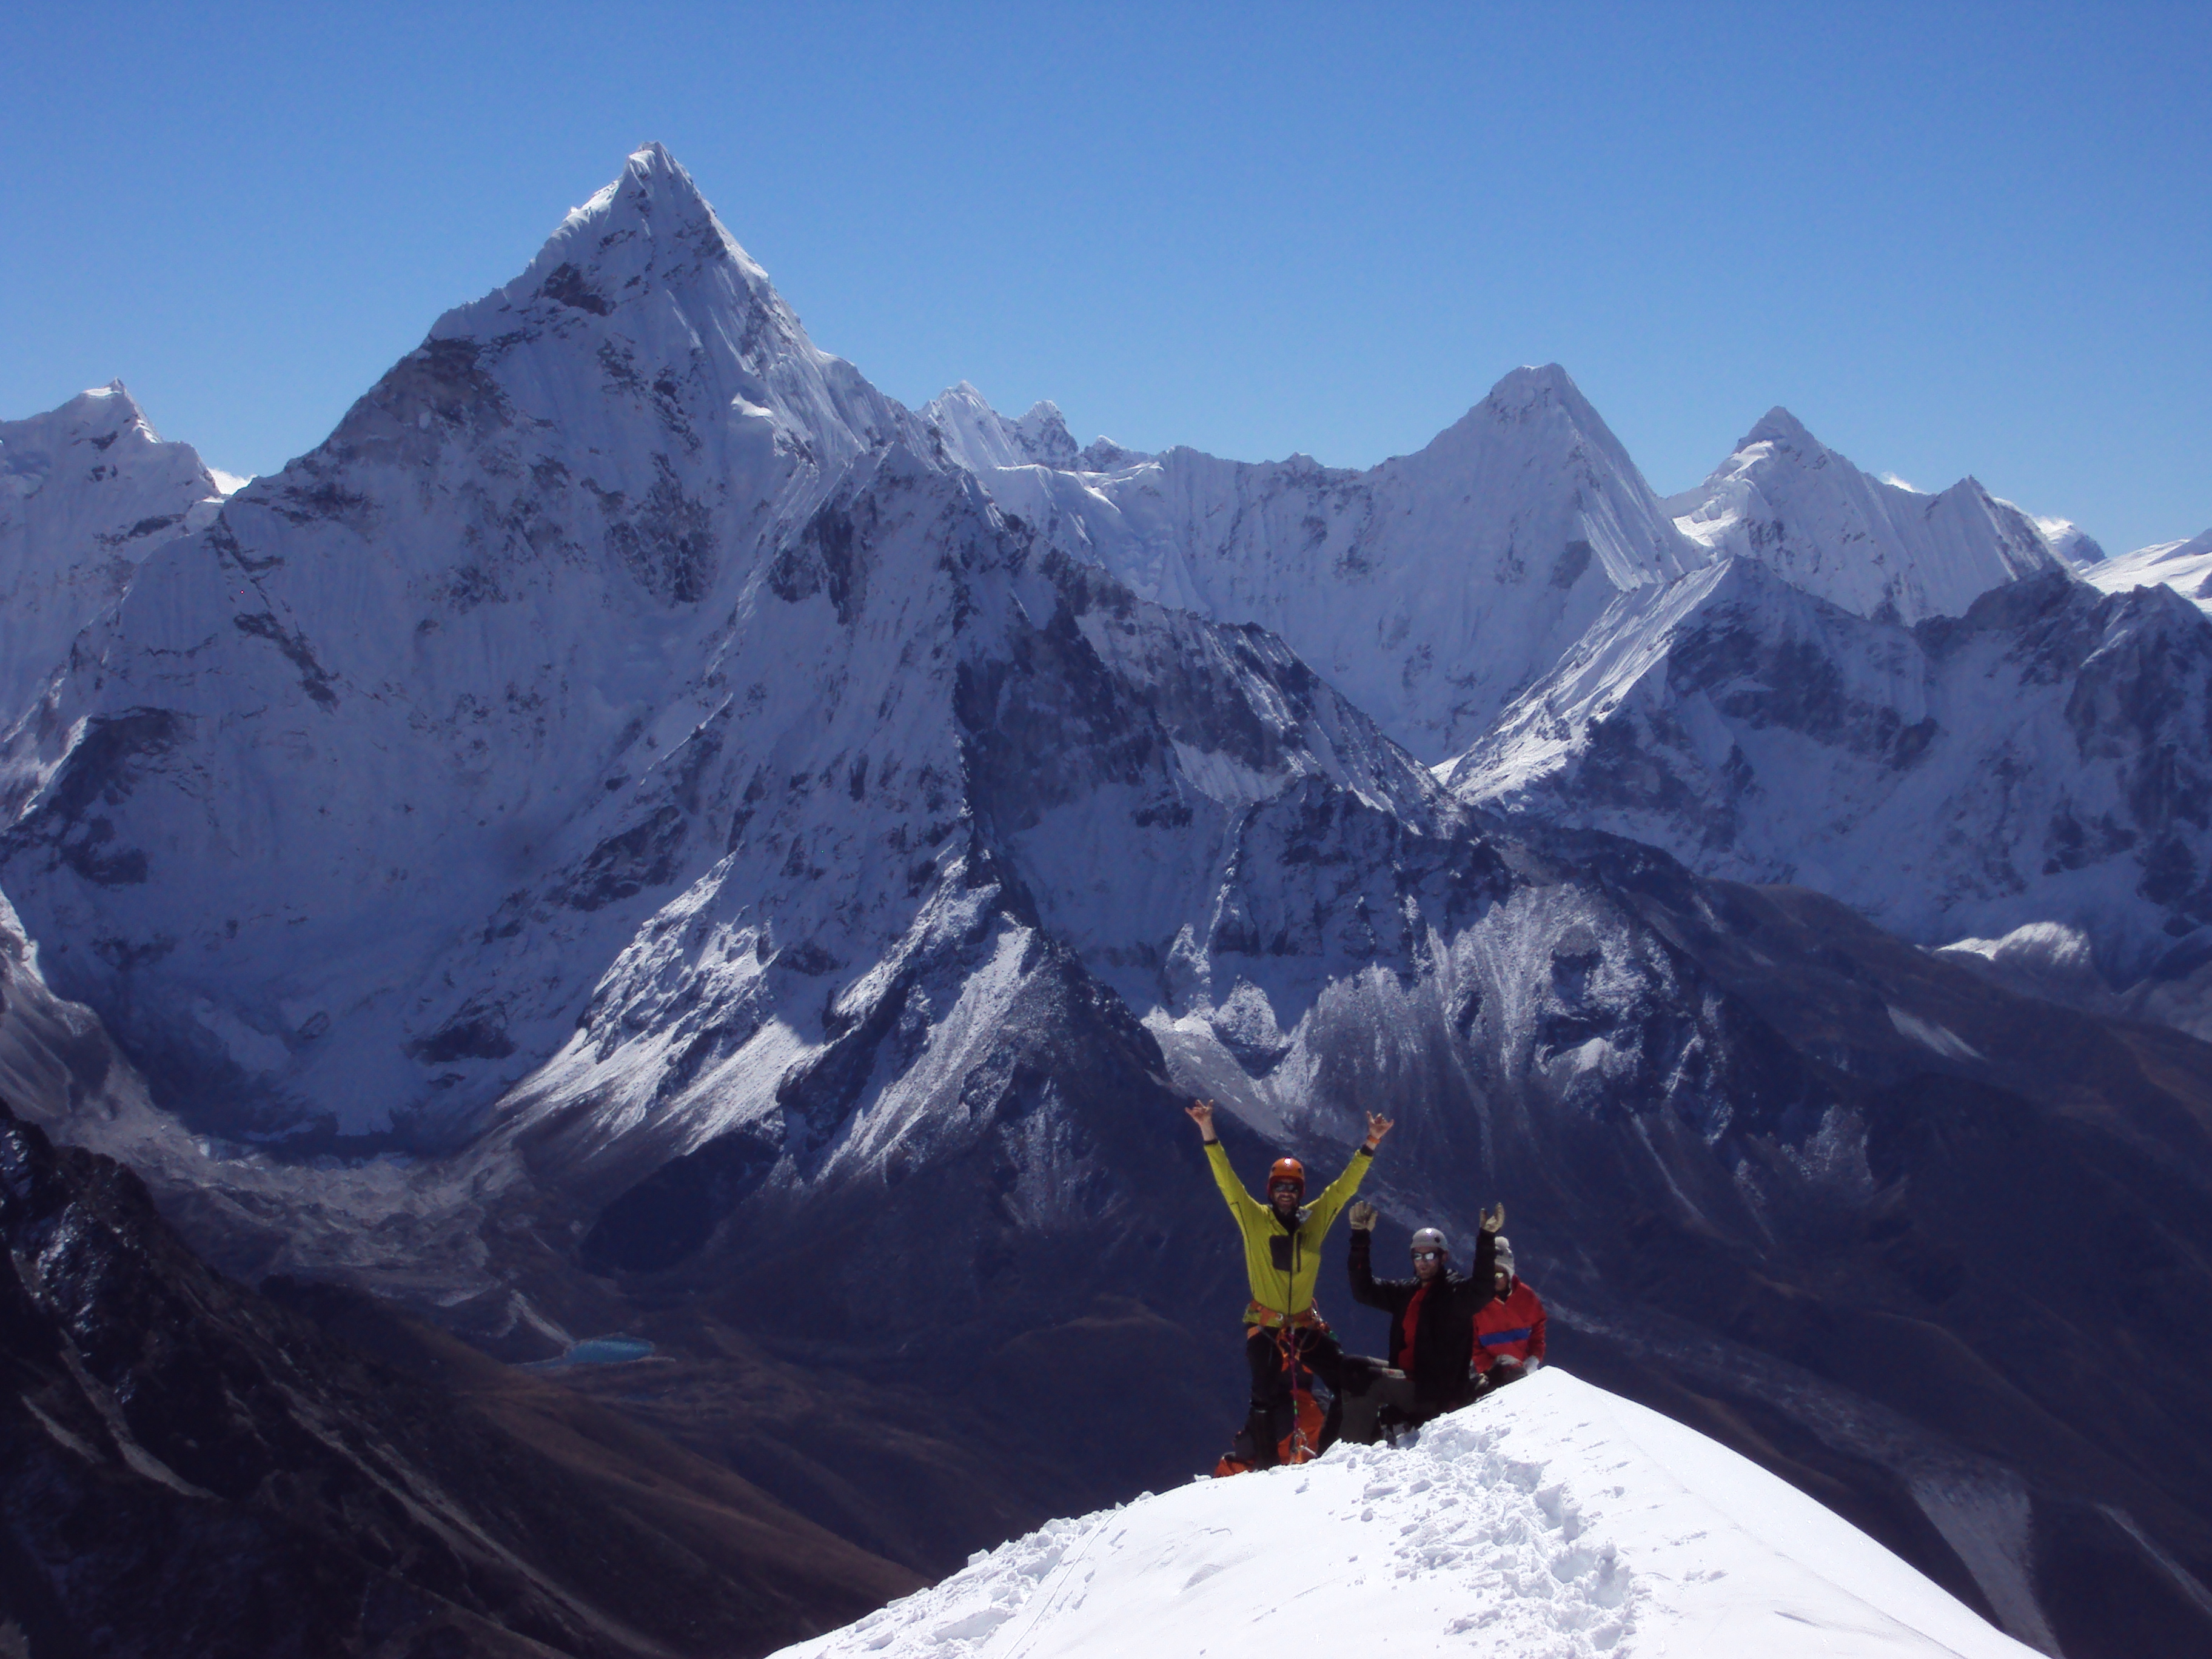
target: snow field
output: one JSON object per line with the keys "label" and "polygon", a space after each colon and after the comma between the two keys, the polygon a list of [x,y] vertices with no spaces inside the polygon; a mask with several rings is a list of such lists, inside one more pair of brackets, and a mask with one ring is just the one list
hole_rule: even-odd
{"label": "snow field", "polygon": [[1714,1659],[1787,1659],[1795,1655],[2013,1656],[2029,1653],[1886,1549],[1787,1484],[1700,1434],[1551,1368],[1504,1394],[1431,1426],[1407,1449],[1340,1447],[1313,1465],[1189,1486],[1083,1518],[1058,1521],[973,1559],[963,1571],[837,1632],[785,1650],[779,1659],[1038,1659],[1090,1654],[1232,1659],[1294,1650],[1370,1654],[1511,1654],[1521,1659],[1673,1655]]}

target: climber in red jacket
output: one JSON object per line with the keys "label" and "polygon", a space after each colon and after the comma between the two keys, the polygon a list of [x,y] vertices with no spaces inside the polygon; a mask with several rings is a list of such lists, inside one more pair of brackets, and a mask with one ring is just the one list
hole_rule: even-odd
{"label": "climber in red jacket", "polygon": [[1520,1378],[1540,1364],[1545,1353],[1547,1315],[1535,1291],[1516,1276],[1510,1241],[1500,1234],[1494,1242],[1494,1296],[1474,1313],[1473,1364],[1485,1394]]}

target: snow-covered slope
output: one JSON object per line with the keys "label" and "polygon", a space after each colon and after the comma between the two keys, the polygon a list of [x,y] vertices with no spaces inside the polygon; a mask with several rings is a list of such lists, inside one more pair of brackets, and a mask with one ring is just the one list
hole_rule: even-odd
{"label": "snow-covered slope", "polygon": [[1181,448],[1095,474],[1034,466],[985,468],[982,477],[997,501],[1060,545],[1103,565],[1141,596],[1234,625],[1255,623],[1275,633],[1414,754],[1434,762],[1476,739],[1507,698],[1542,673],[1620,591],[1661,582],[1704,561],[1705,552],[1676,532],[1630,459],[1565,372],[1555,365],[1511,372],[1469,413],[1421,451],[1362,472],[1324,467],[1303,456],[1263,465],[1231,462]]}
{"label": "snow-covered slope", "polygon": [[1420,1655],[1466,1651],[1561,1659],[1698,1655],[1713,1659],[1788,1659],[1838,1655],[2008,1659],[2036,1651],[1998,1630],[1865,1534],[1747,1459],[1658,1414],[1552,1368],[1493,1399],[1426,1427],[1408,1449],[1340,1448],[1315,1464],[1148,1495],[1109,1511],[1058,1522],[981,1556],[949,1579],[824,1637],[784,1650],[780,1659],[1047,1659],[1082,1655],[1264,1659],[1286,1651]]}
{"label": "snow-covered slope", "polygon": [[0,734],[29,711],[81,629],[126,592],[137,567],[155,548],[209,523],[223,497],[243,482],[206,467],[191,445],[160,440],[120,381],[80,394],[51,412],[0,423]]}
{"label": "snow-covered slope", "polygon": [[2168,586],[2212,615],[2212,529],[2193,538],[2154,544],[2118,557],[2110,558],[2082,569],[2083,578],[2104,592],[2120,592],[2155,583]]}
{"label": "snow-covered slope", "polygon": [[1665,503],[1683,533],[1715,554],[1753,557],[1767,563],[1790,585],[1862,616],[1912,623],[1929,616],[1960,616],[1981,592],[2027,575],[2069,568],[2034,519],[1991,495],[1971,477],[1934,496],[1865,474],[1813,436],[1788,410],[1777,407],[1767,414],[1702,485]]}
{"label": "snow-covered slope", "polygon": [[1695,868],[1737,879],[1796,882],[1841,897],[1885,926],[1930,945],[2051,922],[2082,931],[2116,985],[2142,977],[2193,930],[2212,925],[2212,623],[2163,586],[2109,595],[2055,572],[1990,592],[1960,619],[1934,619],[1913,629],[1854,615],[1797,590],[1762,562],[1737,558],[1663,591],[1627,596],[1447,775],[1462,798],[1517,816],[1599,827],[1666,848]]}

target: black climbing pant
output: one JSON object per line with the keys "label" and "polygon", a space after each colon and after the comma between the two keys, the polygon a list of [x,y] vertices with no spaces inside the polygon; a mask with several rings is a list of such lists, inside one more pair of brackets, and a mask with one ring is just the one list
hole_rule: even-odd
{"label": "black climbing pant", "polygon": [[[1260,1468],[1272,1467],[1279,1462],[1278,1442],[1290,1432],[1296,1419],[1291,1380],[1279,1339],[1286,1334],[1255,1326],[1249,1332],[1247,1352],[1252,1386],[1247,1432],[1252,1443],[1253,1462]],[[1326,1450],[1336,1439],[1342,1412],[1343,1353],[1340,1346],[1328,1333],[1310,1327],[1289,1328],[1286,1335],[1300,1364],[1329,1387],[1333,1397],[1316,1452]]]}
{"label": "black climbing pant", "polygon": [[1400,1421],[1416,1423],[1437,1413],[1421,1410],[1417,1404],[1415,1379],[1402,1374],[1393,1376],[1371,1362],[1363,1367],[1358,1361],[1347,1361],[1344,1368],[1346,1384],[1341,1417],[1341,1437],[1355,1444],[1373,1445],[1380,1437],[1380,1415],[1386,1407],[1393,1409]]}

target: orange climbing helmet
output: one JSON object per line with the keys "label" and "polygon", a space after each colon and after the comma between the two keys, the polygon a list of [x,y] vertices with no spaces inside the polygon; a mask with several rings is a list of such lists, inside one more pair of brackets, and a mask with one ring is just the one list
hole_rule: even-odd
{"label": "orange climbing helmet", "polygon": [[1267,1185],[1270,1192],[1279,1183],[1286,1182],[1295,1184],[1302,1194],[1306,1184],[1305,1172],[1302,1162],[1294,1158],[1285,1157],[1275,1161],[1270,1170]]}

